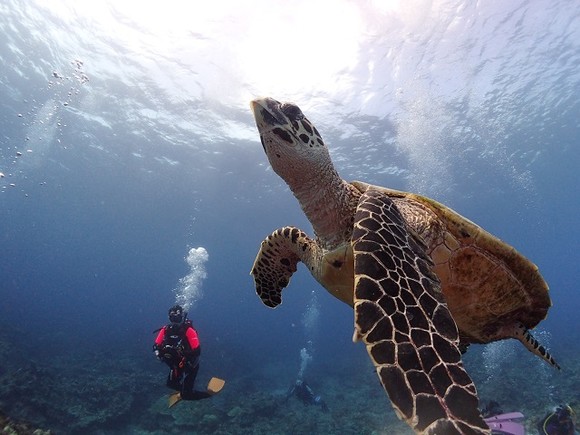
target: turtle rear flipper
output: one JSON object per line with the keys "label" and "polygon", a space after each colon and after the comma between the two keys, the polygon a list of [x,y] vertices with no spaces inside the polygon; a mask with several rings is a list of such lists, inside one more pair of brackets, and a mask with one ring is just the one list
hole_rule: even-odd
{"label": "turtle rear flipper", "polygon": [[361,196],[356,213],[352,239],[354,258],[354,304],[356,329],[366,346],[382,384],[399,416],[419,433],[490,433],[480,413],[475,386],[463,366],[459,349],[459,336],[457,328],[443,299],[438,279],[431,271],[432,264],[425,252],[423,243],[408,229],[398,209],[390,198],[378,191],[369,190]]}
{"label": "turtle rear flipper", "polygon": [[529,351],[538,356],[552,366],[559,370],[562,369],[545,347],[541,345],[538,341],[523,324],[517,323],[514,327],[511,335],[522,343]]}

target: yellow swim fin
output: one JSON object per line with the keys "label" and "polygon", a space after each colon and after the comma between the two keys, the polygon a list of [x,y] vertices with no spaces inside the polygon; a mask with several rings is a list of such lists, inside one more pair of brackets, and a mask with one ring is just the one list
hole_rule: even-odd
{"label": "yellow swim fin", "polygon": [[207,388],[207,392],[212,395],[216,394],[220,392],[224,386],[225,382],[223,379],[212,377],[209,382]]}
{"label": "yellow swim fin", "polygon": [[169,408],[173,407],[176,404],[180,401],[182,400],[181,395],[179,392],[177,392],[170,395],[168,400]]}

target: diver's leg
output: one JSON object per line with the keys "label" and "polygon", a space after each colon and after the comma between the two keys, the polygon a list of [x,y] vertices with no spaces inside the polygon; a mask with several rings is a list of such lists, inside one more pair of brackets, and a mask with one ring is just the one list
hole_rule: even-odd
{"label": "diver's leg", "polygon": [[188,400],[200,400],[208,398],[212,396],[211,394],[205,391],[193,391],[192,395],[189,397],[192,397]]}
{"label": "diver's leg", "polygon": [[184,370],[185,374],[183,383],[182,396],[192,393],[194,389],[195,380],[197,376],[199,368],[199,364],[192,366],[187,363]]}
{"label": "diver's leg", "polygon": [[186,366],[185,375],[183,385],[181,392],[181,396],[183,400],[199,400],[211,397],[210,393],[203,391],[195,391],[194,388],[195,381],[199,368],[199,363],[194,367]]}
{"label": "diver's leg", "polygon": [[182,389],[180,382],[180,377],[181,377],[177,370],[178,369],[170,369],[167,379],[166,383],[167,387],[168,387],[174,390],[179,391]]}

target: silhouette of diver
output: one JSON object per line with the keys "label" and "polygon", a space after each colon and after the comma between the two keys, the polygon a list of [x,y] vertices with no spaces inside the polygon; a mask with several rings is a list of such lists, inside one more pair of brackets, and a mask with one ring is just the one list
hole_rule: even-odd
{"label": "silhouette of diver", "polygon": [[307,383],[299,379],[289,388],[285,400],[286,401],[293,395],[297,397],[305,406],[308,405],[319,406],[323,412],[328,412],[328,408],[326,404],[322,399],[320,395],[316,395]]}
{"label": "silhouette of diver", "polygon": [[557,407],[549,413],[541,420],[537,423],[538,433],[542,435],[573,435],[577,434],[574,423],[575,417],[575,413],[569,405],[564,404]]}

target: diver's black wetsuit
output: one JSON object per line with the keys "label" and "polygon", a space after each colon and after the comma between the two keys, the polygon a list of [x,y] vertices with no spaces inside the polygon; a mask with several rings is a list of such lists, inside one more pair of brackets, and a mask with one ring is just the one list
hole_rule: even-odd
{"label": "diver's black wetsuit", "polygon": [[547,414],[537,425],[539,434],[544,435],[576,435],[574,421],[572,416],[573,412],[569,406],[565,405],[560,405],[552,412]]}
{"label": "diver's black wetsuit", "polygon": [[286,396],[286,400],[294,395],[305,405],[309,405],[320,406],[323,411],[327,413],[328,409],[326,404],[320,396],[315,395],[311,388],[302,380],[299,379],[290,387]]}
{"label": "diver's black wetsuit", "polygon": [[180,324],[169,324],[161,329],[155,341],[154,348],[159,359],[166,363],[170,369],[167,379],[166,385],[170,388],[180,392],[182,400],[198,400],[212,397],[207,391],[197,391],[193,389],[199,368],[200,345],[197,333],[189,321]]}

